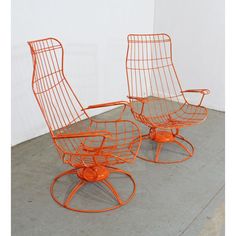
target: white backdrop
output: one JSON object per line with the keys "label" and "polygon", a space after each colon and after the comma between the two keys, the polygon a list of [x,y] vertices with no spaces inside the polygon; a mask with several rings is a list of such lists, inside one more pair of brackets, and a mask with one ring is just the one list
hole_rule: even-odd
{"label": "white backdrop", "polygon": [[[172,36],[173,46],[173,56],[176,67],[183,89],[196,88],[209,88],[212,92],[203,103],[208,107],[219,110],[224,110],[224,0],[180,0],[176,1],[170,0],[81,0],[39,0],[12,0],[12,145],[16,144],[48,132],[47,128],[32,93],[31,86],[32,66],[30,52],[26,41],[52,36],[57,38],[63,43],[65,50],[65,73],[81,102],[84,106],[109,101],[126,99],[127,91],[125,72],[125,56],[127,44],[126,38],[129,33],[157,33],[164,32]],[[105,109],[99,109],[96,113],[105,111]]]}
{"label": "white backdrop", "polygon": [[[142,1],[144,0],[86,0],[39,0],[13,0],[12,3],[12,145],[16,144],[48,132],[47,128],[32,93],[31,84],[32,66],[30,52],[26,41],[50,36],[58,38],[63,43],[65,51],[65,74],[73,87],[81,102],[85,106],[93,104],[116,100],[126,99],[127,91],[127,87],[125,73],[125,58],[127,42],[126,38],[129,33],[138,33],[153,32],[154,6],[154,0]],[[101,109],[96,112],[101,112],[106,109]]]}
{"label": "white backdrop", "polygon": [[[225,61],[224,48],[224,0],[179,0],[175,1],[171,0],[155,0],[155,8],[154,31],[156,33],[165,32],[171,36],[173,45],[173,58],[179,78],[181,82],[183,89],[198,88],[207,88],[211,90],[211,94],[205,97],[204,103],[207,107],[218,110],[223,111],[225,110],[225,89],[224,84],[225,70],[224,65]],[[195,99],[194,94],[191,98],[193,102]]]}

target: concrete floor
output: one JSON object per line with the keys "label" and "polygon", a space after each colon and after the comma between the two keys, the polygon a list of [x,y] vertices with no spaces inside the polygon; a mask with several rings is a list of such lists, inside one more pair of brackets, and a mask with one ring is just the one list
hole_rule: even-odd
{"label": "concrete floor", "polygon": [[[18,145],[12,148],[12,236],[58,236],[73,235],[86,236],[90,235],[99,236],[109,235],[114,236],[134,236],[138,235],[145,236],[224,236],[224,113],[209,110],[209,117],[204,123],[197,126],[184,129],[181,133],[194,144],[196,151],[194,157],[184,163],[168,165],[152,164],[138,159],[134,165],[123,165],[119,167],[130,171],[136,180],[137,188],[136,196],[128,205],[113,211],[97,214],[75,213],[60,207],[50,198],[49,187],[53,177],[69,167],[62,164],[48,134],[36,138]],[[113,118],[120,110],[116,109],[98,116],[102,118]],[[169,157],[177,154],[174,146],[163,151],[163,159],[166,153]],[[81,192],[81,198],[95,197],[85,192]],[[95,200],[103,202],[103,196],[97,195]],[[155,151],[155,147],[150,146],[149,153]],[[130,113],[126,112],[125,117],[130,119]],[[142,132],[148,132],[144,126]]]}

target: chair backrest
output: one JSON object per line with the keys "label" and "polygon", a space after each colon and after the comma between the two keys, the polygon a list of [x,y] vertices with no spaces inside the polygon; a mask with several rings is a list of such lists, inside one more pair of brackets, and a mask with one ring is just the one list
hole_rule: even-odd
{"label": "chair backrest", "polygon": [[182,90],[172,60],[172,47],[171,40],[169,36],[165,34],[130,34],[128,37],[128,45],[126,59],[126,72],[128,85],[129,95],[130,97],[134,97],[149,98],[154,97],[159,99],[160,108],[163,109],[163,114],[169,111],[169,106],[166,102],[166,100],[179,102],[179,98],[183,96],[180,91]]}
{"label": "chair backrest", "polygon": [[33,64],[32,89],[51,133],[53,136],[54,131],[63,130],[63,128],[67,127],[85,118],[89,118],[85,112],[81,111],[82,107],[76,96],[65,77],[64,73],[63,62],[64,56],[64,52],[62,44],[56,39],[52,38],[45,38],[47,39],[42,39],[28,42],[31,52]]}

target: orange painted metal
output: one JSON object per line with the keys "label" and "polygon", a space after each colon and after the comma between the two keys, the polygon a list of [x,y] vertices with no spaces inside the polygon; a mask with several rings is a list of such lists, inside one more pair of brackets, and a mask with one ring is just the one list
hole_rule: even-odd
{"label": "orange painted metal", "polygon": [[[138,126],[133,122],[122,119],[122,114],[129,103],[120,101],[90,106],[85,109],[81,104],[76,96],[64,74],[64,52],[62,44],[56,38],[47,38],[28,42],[31,52],[33,64],[32,89],[41,111],[46,122],[56,148],[60,155],[63,162],[73,167],[73,169],[62,173],[55,177],[51,186],[51,194],[53,199],[61,206],[74,211],[81,212],[101,212],[118,208],[128,203],[133,197],[135,193],[135,183],[132,177],[128,172],[112,167],[117,164],[132,163],[135,159],[141,144],[141,137]],[[77,192],[86,185],[95,183],[99,183],[107,188],[114,196],[118,203],[107,208],[97,209],[84,209],[80,207],[74,207],[70,206],[71,200],[77,196]],[[91,109],[108,106],[118,106],[123,105],[124,109],[121,111],[121,115],[115,120],[93,120],[87,113],[86,109]],[[108,179],[114,173],[126,176],[132,181],[133,188],[132,192],[126,200],[122,199],[115,188]],[[73,175],[78,179],[78,183],[71,191],[64,201],[58,199],[55,194],[54,189],[55,184],[62,185],[61,177]]]}
{"label": "orange painted metal", "polygon": [[[179,134],[179,130],[184,127],[196,125],[204,121],[207,117],[208,112],[206,108],[202,106],[202,102],[205,96],[211,92],[207,89],[199,89],[183,90],[176,72],[172,59],[172,45],[171,38],[166,34],[163,33],[159,34],[132,34],[128,35],[128,45],[126,57],[126,73],[128,85],[129,99],[132,113],[135,119],[147,126],[151,131],[147,134],[143,135],[143,140],[154,140],[157,144],[157,149],[155,158],[151,159],[145,156],[138,155],[139,158],[156,163],[174,163],[181,162],[188,159],[193,156],[194,149],[192,144]],[[174,143],[186,152],[186,156],[182,159],[173,161],[161,160],[159,158],[162,148],[165,143]],[[191,104],[186,97],[186,93],[196,93],[200,94],[200,99],[198,104]]]}

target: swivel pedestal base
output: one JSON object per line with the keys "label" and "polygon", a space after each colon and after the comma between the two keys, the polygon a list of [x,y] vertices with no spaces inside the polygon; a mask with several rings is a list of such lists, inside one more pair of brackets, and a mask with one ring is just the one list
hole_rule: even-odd
{"label": "swivel pedestal base", "polygon": [[[51,185],[50,189],[51,195],[55,202],[61,206],[67,209],[78,212],[96,213],[103,212],[115,209],[125,205],[134,197],[136,189],[135,181],[129,173],[123,170],[117,168],[111,167],[97,166],[95,167],[75,168],[64,172],[55,177]],[[86,185],[93,184],[98,184],[98,183],[102,185],[110,191],[110,193],[117,203],[116,205],[111,205],[110,207],[99,209],[83,209],[72,207],[71,208],[70,204],[73,198],[78,197],[79,202],[79,193],[78,191]],[[126,200],[122,199],[113,185],[108,179],[110,175],[115,173],[121,174],[127,176],[131,180],[133,187],[132,193],[130,194]],[[59,200],[54,192],[54,187],[56,183],[61,185],[62,181],[61,179],[65,176],[74,176],[78,179],[78,183],[77,183],[66,197],[64,201]],[[105,190],[100,188],[100,192]]]}
{"label": "swivel pedestal base", "polygon": [[[182,136],[180,135],[179,134],[178,130],[174,133],[171,131],[160,131],[154,128],[151,128],[149,134],[144,135],[142,136],[143,142],[144,145],[144,141],[147,140],[150,142],[155,142],[157,145],[155,156],[150,158],[150,157],[138,154],[137,157],[143,160],[154,163],[167,164],[179,163],[185,161],[189,159],[193,156],[194,152],[194,148],[192,144]],[[174,144],[178,146],[180,150],[184,151],[183,157],[181,157],[175,160],[168,160],[168,155],[165,159],[167,160],[160,159],[161,153],[162,150],[164,145],[168,143],[173,144]],[[142,147],[141,145],[140,151],[142,151]]]}

